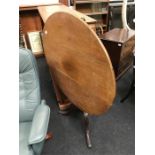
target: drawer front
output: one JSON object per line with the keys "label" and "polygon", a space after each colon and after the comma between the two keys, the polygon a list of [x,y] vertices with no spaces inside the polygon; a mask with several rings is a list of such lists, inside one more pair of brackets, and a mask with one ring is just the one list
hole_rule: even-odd
{"label": "drawer front", "polygon": [[118,76],[120,74],[129,68],[133,63],[133,54],[131,54],[129,55],[120,61],[118,71]]}
{"label": "drawer front", "polygon": [[134,47],[135,49],[135,36],[133,36],[133,37],[128,40],[128,41],[123,44],[121,55],[121,59],[123,59],[132,53],[133,53]]}

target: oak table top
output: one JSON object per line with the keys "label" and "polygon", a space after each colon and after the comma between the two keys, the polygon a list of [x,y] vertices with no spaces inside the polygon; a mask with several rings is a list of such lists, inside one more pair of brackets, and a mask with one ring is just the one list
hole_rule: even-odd
{"label": "oak table top", "polygon": [[112,105],[115,95],[116,87],[114,74],[112,65],[110,59],[104,46],[94,31],[90,29],[88,25],[82,20],[73,14],[66,12],[60,11],[62,12],[57,12],[48,17],[45,24],[43,32],[43,43],[45,56],[50,69],[54,74],[56,82],[58,86],[61,90],[73,104],[83,111],[89,114],[94,115],[98,115],[103,113],[107,111]]}

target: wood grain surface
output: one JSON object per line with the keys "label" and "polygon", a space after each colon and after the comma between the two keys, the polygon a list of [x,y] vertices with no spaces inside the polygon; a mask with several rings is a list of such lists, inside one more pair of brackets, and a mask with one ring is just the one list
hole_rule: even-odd
{"label": "wood grain surface", "polygon": [[81,18],[85,20],[86,22],[86,23],[90,24],[92,23],[96,23],[96,20],[95,19],[85,15],[79,12],[68,7],[64,5],[59,4],[59,5],[43,6],[38,6],[38,10],[45,24],[46,20],[47,22],[48,17],[57,12],[60,12],[61,11],[73,14],[79,18]]}
{"label": "wood grain surface", "polygon": [[54,74],[55,81],[61,90],[68,98],[73,104],[83,111],[93,115],[98,115],[103,113],[107,111],[111,106],[113,102],[115,95],[116,87],[114,74],[111,62],[109,57],[105,48],[93,30],[90,29],[86,23],[75,16],[69,13],[65,12],[58,12],[51,15],[46,22],[43,32],[43,41],[45,56],[50,69]]}
{"label": "wood grain surface", "polygon": [[134,39],[135,35],[135,31],[130,29],[131,30],[120,28],[115,28],[111,30],[110,31],[105,33],[104,35],[103,33],[102,39],[106,40],[110,40],[116,42],[123,43],[127,41],[128,40],[133,37]]}

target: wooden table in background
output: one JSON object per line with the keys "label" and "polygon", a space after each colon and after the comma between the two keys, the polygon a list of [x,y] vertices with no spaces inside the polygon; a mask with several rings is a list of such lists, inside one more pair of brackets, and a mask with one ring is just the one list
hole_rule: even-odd
{"label": "wooden table in background", "polygon": [[95,31],[96,31],[96,29],[95,25],[97,21],[94,19],[85,15],[84,14],[74,10],[64,5],[55,5],[51,6],[38,6],[38,9],[41,16],[45,24],[46,20],[47,22],[48,17],[57,12],[64,11],[62,12],[67,12],[75,15],[76,17],[81,19],[85,21],[89,26],[89,27]]}

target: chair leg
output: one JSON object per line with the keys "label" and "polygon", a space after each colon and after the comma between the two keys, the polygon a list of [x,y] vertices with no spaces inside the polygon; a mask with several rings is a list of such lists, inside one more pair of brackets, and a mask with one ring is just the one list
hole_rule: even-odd
{"label": "chair leg", "polygon": [[84,119],[85,127],[85,131],[86,141],[88,148],[91,148],[92,147],[91,138],[90,140],[90,135],[89,122],[88,113],[85,113],[84,111]]}
{"label": "chair leg", "polygon": [[49,140],[53,138],[53,134],[50,132],[48,133],[47,134],[45,140]]}

